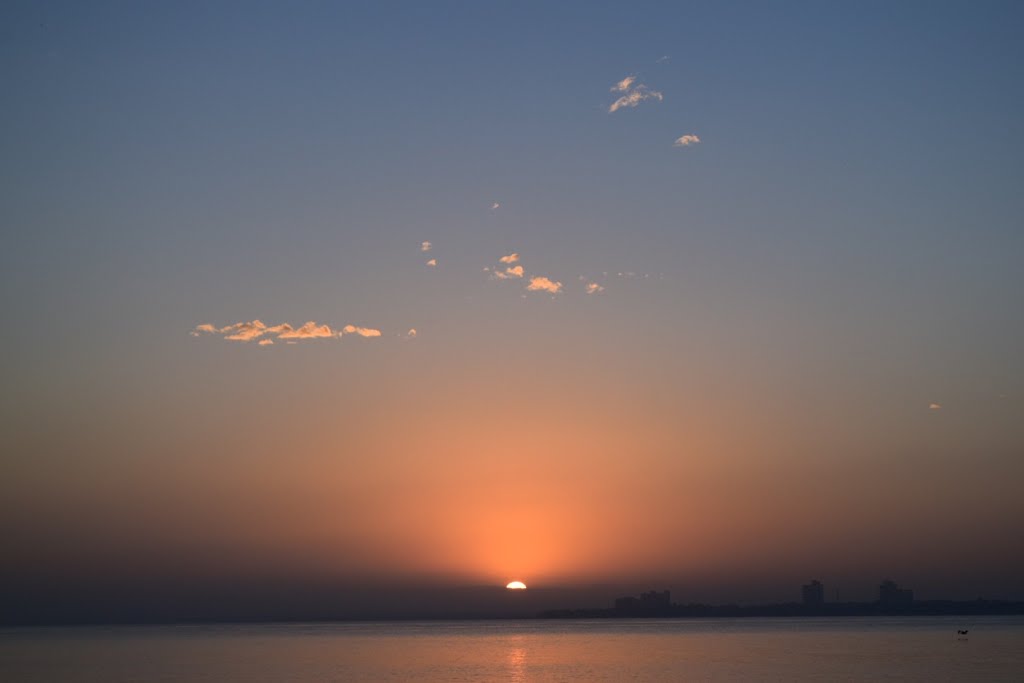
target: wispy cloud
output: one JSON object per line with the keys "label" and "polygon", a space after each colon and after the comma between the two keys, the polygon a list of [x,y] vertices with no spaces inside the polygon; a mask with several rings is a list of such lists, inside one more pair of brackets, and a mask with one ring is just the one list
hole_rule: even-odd
{"label": "wispy cloud", "polygon": [[364,337],[377,337],[382,334],[379,330],[348,325],[338,331],[327,324],[319,324],[314,321],[309,321],[297,328],[288,323],[269,326],[259,320],[235,323],[220,327],[209,324],[198,325],[189,333],[193,336],[200,336],[206,334],[221,335],[224,340],[246,342],[257,340],[260,346],[274,345],[274,338],[293,344],[298,340],[336,338],[349,334],[357,334]]}
{"label": "wispy cloud", "polygon": [[633,108],[637,106],[642,102],[648,100],[652,100],[663,101],[663,93],[649,88],[643,84],[639,84],[634,88],[627,92],[610,105],[609,109],[609,113],[613,113],[624,107]]}
{"label": "wispy cloud", "polygon": [[426,262],[426,265],[431,267],[435,267],[437,266],[437,262],[436,258],[432,258]]}
{"label": "wispy cloud", "polygon": [[627,92],[636,80],[636,76],[630,75],[620,81],[610,88],[610,92]]}
{"label": "wispy cloud", "polygon": [[408,339],[413,339],[417,337],[418,333],[416,329],[414,328],[410,328],[404,336]]}
{"label": "wispy cloud", "polygon": [[561,292],[563,286],[561,282],[555,281],[543,276],[531,277],[529,284],[525,287],[529,291],[546,291],[553,294]]}
{"label": "wispy cloud", "polygon": [[380,337],[382,333],[377,329],[361,327],[349,324],[342,328],[338,336],[354,334],[364,337]]}
{"label": "wispy cloud", "polygon": [[700,143],[701,141],[697,135],[691,134],[685,134],[674,141],[672,146],[679,147],[684,147]]}
{"label": "wispy cloud", "polygon": [[929,409],[932,410],[940,410],[942,409],[942,405],[938,403],[933,402],[929,404]]}
{"label": "wispy cloud", "polygon": [[517,253],[513,253],[499,258],[499,262],[505,264],[510,264],[518,262],[520,259],[520,255]]}
{"label": "wispy cloud", "polygon": [[522,265],[514,266],[508,267],[503,271],[495,269],[492,272],[492,277],[496,279],[524,278],[524,269]]}
{"label": "wispy cloud", "polygon": [[491,208],[491,210],[495,210],[500,208],[500,206],[501,206],[499,202],[493,202]]}
{"label": "wispy cloud", "polygon": [[586,292],[588,295],[603,292],[605,288],[599,284],[595,282],[591,282],[586,285]]}
{"label": "wispy cloud", "polygon": [[333,330],[327,324],[319,325],[314,321],[308,321],[297,329],[293,329],[287,324],[280,326],[281,330],[278,334],[279,339],[303,339],[328,338],[339,336],[337,332]]}
{"label": "wispy cloud", "polygon": [[420,248],[422,252],[428,252],[432,249],[433,245],[430,241],[423,241]]}
{"label": "wispy cloud", "polygon": [[670,55],[663,55],[654,62],[659,64],[666,62],[670,59]]}

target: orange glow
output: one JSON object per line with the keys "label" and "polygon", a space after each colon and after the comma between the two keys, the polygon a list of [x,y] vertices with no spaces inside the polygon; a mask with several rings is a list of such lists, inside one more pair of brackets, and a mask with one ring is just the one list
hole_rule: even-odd
{"label": "orange glow", "polygon": [[527,587],[523,582],[519,581],[512,581],[506,585],[506,588],[510,590],[523,590],[527,588]]}

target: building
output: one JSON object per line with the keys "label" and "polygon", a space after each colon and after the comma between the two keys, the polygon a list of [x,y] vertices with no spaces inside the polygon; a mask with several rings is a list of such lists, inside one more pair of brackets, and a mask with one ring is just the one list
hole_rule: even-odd
{"label": "building", "polygon": [[879,603],[884,606],[889,607],[900,607],[910,605],[913,601],[913,591],[910,589],[900,588],[894,581],[886,580],[879,585]]}
{"label": "building", "polygon": [[653,591],[643,593],[638,597],[622,597],[615,600],[615,611],[620,614],[629,615],[656,615],[668,613],[671,608],[670,591],[666,590],[661,592]]}
{"label": "building", "polygon": [[802,598],[802,602],[804,606],[819,607],[824,604],[824,587],[822,583],[817,580],[813,580],[809,583],[801,586]]}

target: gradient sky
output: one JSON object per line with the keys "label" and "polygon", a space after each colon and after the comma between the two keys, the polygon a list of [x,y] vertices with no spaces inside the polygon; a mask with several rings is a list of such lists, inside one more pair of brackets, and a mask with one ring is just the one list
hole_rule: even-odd
{"label": "gradient sky", "polygon": [[[676,599],[795,600],[799,584],[814,576],[858,599],[890,575],[925,597],[1024,597],[1024,224],[1024,47],[1021,3],[266,3],[7,2],[0,9],[0,224],[0,311],[12,326],[0,356],[0,525],[5,541],[0,573],[8,597],[56,586],[162,581],[181,587],[226,580],[472,585],[672,587]],[[273,328],[248,341],[228,340],[254,320]]]}

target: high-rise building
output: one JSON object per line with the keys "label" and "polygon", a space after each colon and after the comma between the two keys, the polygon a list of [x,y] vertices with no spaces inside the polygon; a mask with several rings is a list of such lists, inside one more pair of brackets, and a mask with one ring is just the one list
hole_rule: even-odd
{"label": "high-rise building", "polygon": [[802,601],[805,606],[820,606],[824,604],[824,587],[822,583],[817,580],[813,580],[809,584],[802,585]]}

